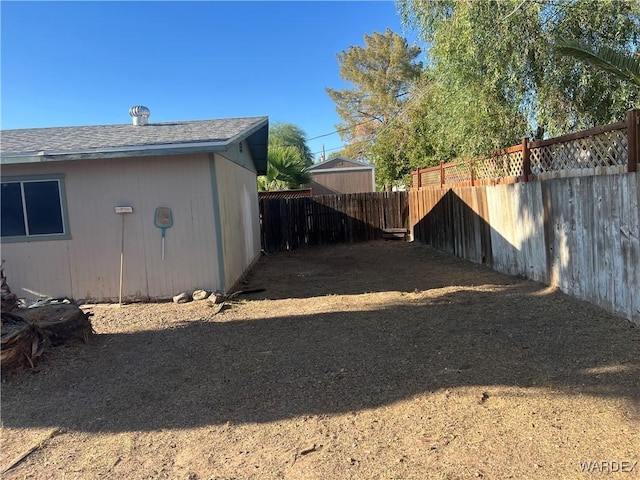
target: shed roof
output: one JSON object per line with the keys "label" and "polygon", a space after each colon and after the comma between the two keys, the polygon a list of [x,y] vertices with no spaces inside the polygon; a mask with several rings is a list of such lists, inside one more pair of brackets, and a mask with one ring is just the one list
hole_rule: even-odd
{"label": "shed roof", "polygon": [[308,171],[317,170],[332,169],[335,163],[340,162],[346,162],[352,164],[352,167],[345,168],[345,170],[360,169],[375,169],[375,166],[363,161],[355,160],[340,156],[336,156],[328,160],[313,165],[307,168]]}
{"label": "shed roof", "polygon": [[232,144],[246,139],[259,175],[266,172],[268,133],[268,116],[256,117],[153,123],[142,126],[127,124],[58,127],[8,130],[0,131],[0,158],[3,163],[22,163],[99,158],[116,158],[126,156],[139,156],[210,152],[224,152]]}

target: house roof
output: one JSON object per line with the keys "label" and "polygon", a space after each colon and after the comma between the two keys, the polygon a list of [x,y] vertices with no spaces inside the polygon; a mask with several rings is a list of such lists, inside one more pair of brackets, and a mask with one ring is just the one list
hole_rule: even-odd
{"label": "house roof", "polygon": [[308,171],[319,170],[332,169],[334,164],[338,161],[347,162],[353,165],[350,167],[342,167],[341,169],[348,171],[348,170],[359,169],[374,169],[376,167],[366,162],[355,160],[340,156],[336,156],[328,160],[313,165],[307,168]]}
{"label": "house roof", "polygon": [[100,158],[117,158],[127,156],[140,156],[211,152],[225,152],[231,145],[246,139],[259,175],[266,173],[268,134],[268,116],[254,117],[174,122],[152,123],[142,126],[136,126],[129,124],[59,127],[7,130],[0,131],[0,159],[3,164]]}

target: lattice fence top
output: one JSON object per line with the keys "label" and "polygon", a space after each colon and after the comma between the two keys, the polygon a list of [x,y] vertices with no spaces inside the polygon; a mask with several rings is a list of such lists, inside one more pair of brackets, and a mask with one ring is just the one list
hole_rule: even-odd
{"label": "lattice fence top", "polygon": [[440,172],[437,170],[433,171],[429,171],[422,174],[422,179],[423,185],[439,185],[440,183]]}
{"label": "lattice fence top", "polygon": [[523,166],[523,154],[522,149],[514,152],[501,153],[490,157],[478,162],[474,165],[475,169],[475,174],[477,179],[495,179],[507,177],[517,177],[522,176],[524,171]]}
{"label": "lattice fence top", "polygon": [[589,169],[627,164],[628,146],[627,134],[626,130],[613,130],[590,136],[539,147],[530,148],[531,170],[534,175],[551,171]]}
{"label": "lattice fence top", "polygon": [[527,181],[531,178],[553,178],[559,176],[567,176],[621,173],[625,168],[634,172],[637,162],[629,163],[629,156],[636,158],[640,135],[639,129],[636,124],[640,118],[640,110],[635,109],[628,112],[627,120],[547,140],[530,142],[526,138],[522,144],[495,152],[489,156],[471,161],[460,160],[412,172],[412,188],[458,184],[476,185],[474,183]]}
{"label": "lattice fence top", "polygon": [[445,165],[445,183],[457,183],[469,181],[471,180],[471,167],[470,162],[465,161],[454,164]]}

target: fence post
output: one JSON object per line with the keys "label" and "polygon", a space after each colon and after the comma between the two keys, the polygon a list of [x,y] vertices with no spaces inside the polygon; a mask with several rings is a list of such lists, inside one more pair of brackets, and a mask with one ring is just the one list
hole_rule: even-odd
{"label": "fence post", "polygon": [[417,177],[418,175],[417,181],[417,185],[418,189],[421,188],[422,185],[421,180],[421,170],[419,167],[417,170]]}
{"label": "fence post", "polygon": [[627,125],[628,165],[628,172],[635,172],[637,169],[637,165],[640,160],[639,156],[640,144],[639,124],[640,120],[640,109],[630,109],[627,113]]}
{"label": "fence post", "polygon": [[523,170],[523,182],[529,182],[530,178],[531,166],[530,159],[529,144],[528,146],[529,141],[529,137],[524,137],[522,141]]}
{"label": "fence post", "polygon": [[470,175],[471,185],[472,187],[475,186],[475,162],[473,159],[471,162],[470,171]]}
{"label": "fence post", "polygon": [[445,182],[445,181],[444,162],[442,160],[440,163],[440,187],[443,188],[443,186]]}

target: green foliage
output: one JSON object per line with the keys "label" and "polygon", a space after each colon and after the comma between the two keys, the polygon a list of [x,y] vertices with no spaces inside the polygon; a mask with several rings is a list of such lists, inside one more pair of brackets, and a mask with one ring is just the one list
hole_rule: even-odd
{"label": "green foliage", "polygon": [[424,93],[416,103],[405,127],[414,134],[412,163],[422,144],[426,156],[424,165],[457,157],[472,156],[519,142],[522,136],[552,136],[619,120],[625,116],[625,111],[638,101],[639,89],[612,75],[560,55],[554,47],[561,38],[574,38],[588,45],[612,44],[620,55],[632,56],[636,52],[640,34],[640,3],[607,0],[537,1],[504,0],[463,1],[398,0],[397,4],[405,25],[416,26],[429,46],[429,65],[426,72],[429,81],[422,86]]}
{"label": "green foliage", "polygon": [[313,156],[306,142],[306,133],[300,128],[292,123],[271,123],[269,131],[269,140],[267,166],[267,175],[258,177],[258,190],[263,191],[283,190],[300,188],[310,182],[310,175],[305,169],[313,163]]}
{"label": "green foliage", "polygon": [[325,161],[331,160],[332,159],[338,157],[352,158],[347,155],[344,149],[340,149],[342,150],[338,150],[330,152],[326,157]]}
{"label": "green foliage", "polygon": [[637,51],[635,56],[623,54],[606,46],[591,48],[590,47],[575,41],[560,41],[556,48],[559,53],[570,56],[578,60],[586,62],[619,78],[624,81],[632,83],[640,88],[640,55]]}
{"label": "green foliage", "polygon": [[305,170],[307,165],[300,149],[295,146],[290,145],[288,146],[270,146],[268,152],[267,176],[258,176],[258,189],[261,191],[267,191],[293,189],[300,188],[310,182],[310,174]]}
{"label": "green foliage", "polygon": [[313,164],[313,156],[311,151],[307,144],[307,137],[306,132],[299,127],[290,123],[277,122],[270,125],[269,134],[269,147],[282,146],[293,146],[299,149],[306,165],[309,166]]}
{"label": "green foliage", "polygon": [[[344,130],[345,157],[368,159],[377,166],[376,177],[382,189],[406,181],[409,170],[459,158],[472,158],[492,150],[519,143],[523,137],[544,138],[621,120],[640,99],[638,67],[640,38],[640,2],[611,0],[396,0],[404,25],[417,28],[428,49],[428,66],[418,74],[421,65],[414,61],[420,50],[389,30],[365,37],[365,47],[352,47],[339,55],[341,77],[354,85],[353,89],[327,91],[336,104],[338,113],[345,122],[337,127]],[[566,38],[576,39],[573,43],[562,42]]]}
{"label": "green foliage", "polygon": [[354,88],[338,90],[327,87],[327,92],[336,105],[336,111],[344,122],[336,126],[346,144],[344,151],[345,156],[356,159],[367,159],[374,140],[379,131],[391,122],[394,117],[402,110],[405,94],[412,82],[419,77],[423,65],[415,59],[421,52],[419,47],[409,45],[406,39],[388,29],[383,33],[375,32],[371,35],[364,35],[365,47],[353,46],[337,55],[340,66],[340,77],[352,84]]}
{"label": "green foliage", "polygon": [[398,185],[402,183],[402,179],[407,176],[410,172],[406,155],[406,145],[407,139],[406,132],[400,123],[392,123],[382,130],[377,137],[375,142],[370,151],[371,162],[376,166],[376,183],[377,190],[385,190],[389,191],[394,185]]}

